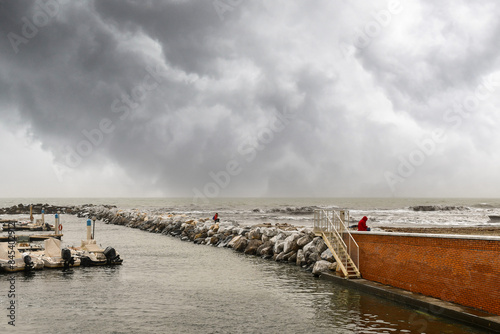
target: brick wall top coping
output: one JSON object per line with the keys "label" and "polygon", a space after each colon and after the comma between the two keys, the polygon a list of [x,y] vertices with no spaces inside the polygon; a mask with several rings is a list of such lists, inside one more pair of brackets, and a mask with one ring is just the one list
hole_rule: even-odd
{"label": "brick wall top coping", "polygon": [[411,237],[430,238],[453,239],[479,240],[500,241],[500,236],[475,235],[466,235],[444,234],[437,234],[415,233],[388,232],[370,231],[366,232],[362,231],[351,231],[351,234],[355,235],[358,234],[374,235],[381,236],[392,236]]}

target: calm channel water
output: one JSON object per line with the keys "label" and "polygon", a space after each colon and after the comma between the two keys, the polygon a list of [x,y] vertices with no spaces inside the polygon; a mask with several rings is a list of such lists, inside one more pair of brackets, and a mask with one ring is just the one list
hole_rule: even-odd
{"label": "calm channel water", "polygon": [[[68,274],[58,270],[43,270],[29,275],[18,273],[14,274],[17,306],[15,328],[7,324],[9,275],[0,275],[0,333],[343,333],[486,333],[475,329],[376,297],[320,280],[298,267],[244,255],[231,250],[192,244],[175,238],[119,226],[97,223],[96,239],[103,247],[114,246],[124,259],[123,265],[114,267],[76,268]],[[85,235],[85,220],[63,214],[62,219],[64,230],[63,245],[77,245]]]}

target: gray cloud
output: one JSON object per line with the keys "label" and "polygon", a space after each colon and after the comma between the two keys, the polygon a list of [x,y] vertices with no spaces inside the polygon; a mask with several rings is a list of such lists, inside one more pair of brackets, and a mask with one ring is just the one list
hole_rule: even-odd
{"label": "gray cloud", "polygon": [[[383,19],[390,8],[387,2],[365,3],[298,2],[227,2],[231,9],[220,15],[211,1],[65,1],[47,0],[35,3],[27,1],[0,1],[0,102],[3,123],[16,128],[25,127],[29,137],[54,156],[54,164],[73,173],[83,173],[99,166],[120,166],[138,186],[170,196],[193,196],[196,191],[217,190],[217,196],[435,196],[496,194],[500,181],[495,173],[483,164],[499,164],[498,115],[494,113],[499,101],[500,80],[497,19],[500,9],[496,2],[434,4],[426,1],[401,3],[399,12]],[[453,111],[454,105],[467,103],[467,97],[474,97],[486,81],[487,88],[470,110]],[[434,130],[443,130],[445,139],[426,148]],[[378,25],[379,30],[360,45],[359,33]],[[403,160],[410,161],[414,172],[397,172]],[[37,29],[26,36],[27,20]],[[13,46],[13,33],[25,40]],[[387,172],[397,178],[391,187]],[[228,173],[228,165],[235,169],[233,176]],[[485,181],[484,190],[475,185]]]}

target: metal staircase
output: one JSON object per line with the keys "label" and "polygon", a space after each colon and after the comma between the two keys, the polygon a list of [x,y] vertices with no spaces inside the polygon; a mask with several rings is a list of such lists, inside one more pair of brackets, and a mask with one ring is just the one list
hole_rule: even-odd
{"label": "metal staircase", "polygon": [[345,222],[349,220],[349,212],[345,210],[338,211],[332,210],[325,210],[321,209],[314,212],[314,232],[317,236],[321,236],[336,260],[337,264],[337,269],[341,271],[344,277],[350,279],[357,278],[361,278],[361,274],[359,268],[359,247],[349,231]]}

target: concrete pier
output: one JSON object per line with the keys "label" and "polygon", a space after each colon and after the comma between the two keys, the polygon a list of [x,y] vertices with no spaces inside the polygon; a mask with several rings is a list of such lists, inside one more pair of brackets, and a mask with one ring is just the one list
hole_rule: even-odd
{"label": "concrete pier", "polygon": [[500,333],[500,316],[485,312],[472,308],[415,293],[364,279],[349,280],[335,275],[334,273],[322,273],[319,278],[335,282],[337,284],[356,289],[419,309],[428,313],[449,318],[470,325],[482,328],[491,332]]}

